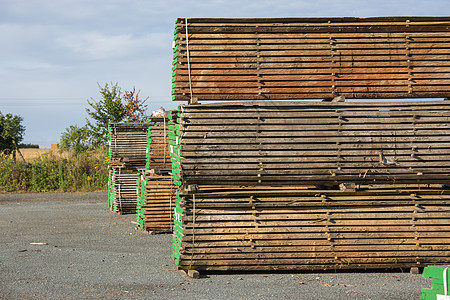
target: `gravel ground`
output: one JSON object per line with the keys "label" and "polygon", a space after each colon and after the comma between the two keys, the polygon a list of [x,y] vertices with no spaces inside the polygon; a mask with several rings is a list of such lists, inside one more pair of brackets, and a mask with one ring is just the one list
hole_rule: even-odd
{"label": "gravel ground", "polygon": [[[149,235],[134,229],[135,215],[120,216],[107,211],[107,193],[49,193],[45,194],[0,194],[0,298],[11,299],[90,299],[94,298],[117,299],[315,299],[419,299],[422,288],[430,288],[431,282],[420,275],[413,275],[408,272],[361,272],[273,274],[225,274],[205,275],[198,279],[192,279],[182,275],[171,260],[171,235]],[[48,245],[35,245],[30,243],[48,243]]]}

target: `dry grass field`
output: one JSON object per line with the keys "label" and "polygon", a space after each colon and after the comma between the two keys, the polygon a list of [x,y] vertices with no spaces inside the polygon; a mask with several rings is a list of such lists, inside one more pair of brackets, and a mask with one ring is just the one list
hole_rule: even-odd
{"label": "dry grass field", "polygon": [[[24,149],[20,149],[20,151],[26,162],[30,162],[44,156],[64,157],[67,158],[69,154],[66,152],[61,152],[57,149],[43,148],[42,149],[38,148],[22,148]],[[18,154],[17,159],[19,160],[22,158]]]}

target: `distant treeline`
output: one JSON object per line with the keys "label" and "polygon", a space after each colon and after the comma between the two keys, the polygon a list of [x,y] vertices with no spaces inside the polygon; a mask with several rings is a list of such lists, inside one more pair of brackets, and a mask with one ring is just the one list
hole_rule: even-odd
{"label": "distant treeline", "polygon": [[39,149],[39,145],[35,144],[19,144],[19,148],[18,146],[19,149],[31,148],[35,148]]}
{"label": "distant treeline", "polygon": [[51,154],[43,156],[30,162],[20,161],[15,161],[8,157],[0,156],[0,191],[7,192],[33,192],[56,191],[83,191],[106,190],[108,178],[108,158],[106,149],[98,149],[75,155],[71,155],[67,158],[58,157]]}

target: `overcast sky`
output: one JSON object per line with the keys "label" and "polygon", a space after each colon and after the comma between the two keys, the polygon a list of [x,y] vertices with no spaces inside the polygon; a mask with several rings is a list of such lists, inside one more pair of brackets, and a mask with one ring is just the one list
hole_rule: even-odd
{"label": "overcast sky", "polygon": [[191,1],[129,0],[0,0],[0,112],[23,116],[26,129],[24,142],[38,144],[43,148],[49,147],[51,143],[57,143],[62,132],[73,123],[81,126],[85,123],[87,102],[89,98],[99,99],[99,90],[97,84],[118,83],[122,89],[129,90],[135,87],[141,91],[141,97],[148,97],[149,113],[162,106],[170,110],[180,103],[171,102],[171,68],[173,31],[176,17],[253,17],[372,16],[450,16],[450,0],[407,1],[385,0],[366,1],[358,0],[299,0],[295,1],[279,0],[248,0],[244,1],[226,0]]}

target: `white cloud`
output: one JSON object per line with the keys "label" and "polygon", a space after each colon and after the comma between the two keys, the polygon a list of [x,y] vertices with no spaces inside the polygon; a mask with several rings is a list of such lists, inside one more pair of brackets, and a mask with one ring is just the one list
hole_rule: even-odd
{"label": "white cloud", "polygon": [[26,71],[33,70],[53,69],[60,68],[60,66],[48,63],[43,61],[28,59],[25,59],[21,60],[10,60],[6,62],[4,68],[7,69],[13,69]]}
{"label": "white cloud", "polygon": [[[32,50],[37,53],[39,49],[33,48],[29,49],[31,45],[42,45],[42,41],[47,40],[48,34],[48,29],[43,26],[37,24],[35,25],[28,25],[13,23],[0,23],[0,39],[2,42],[2,46],[0,50],[0,54],[20,54]],[[3,55],[0,59],[5,58]]]}
{"label": "white cloud", "polygon": [[117,59],[131,57],[145,50],[158,49],[164,48],[164,43],[165,37],[161,34],[151,34],[139,37],[136,37],[130,34],[111,35],[103,34],[96,32],[89,32],[87,33],[69,34],[63,37],[60,37],[56,40],[60,47],[67,49],[76,55],[83,59],[96,60]]}

